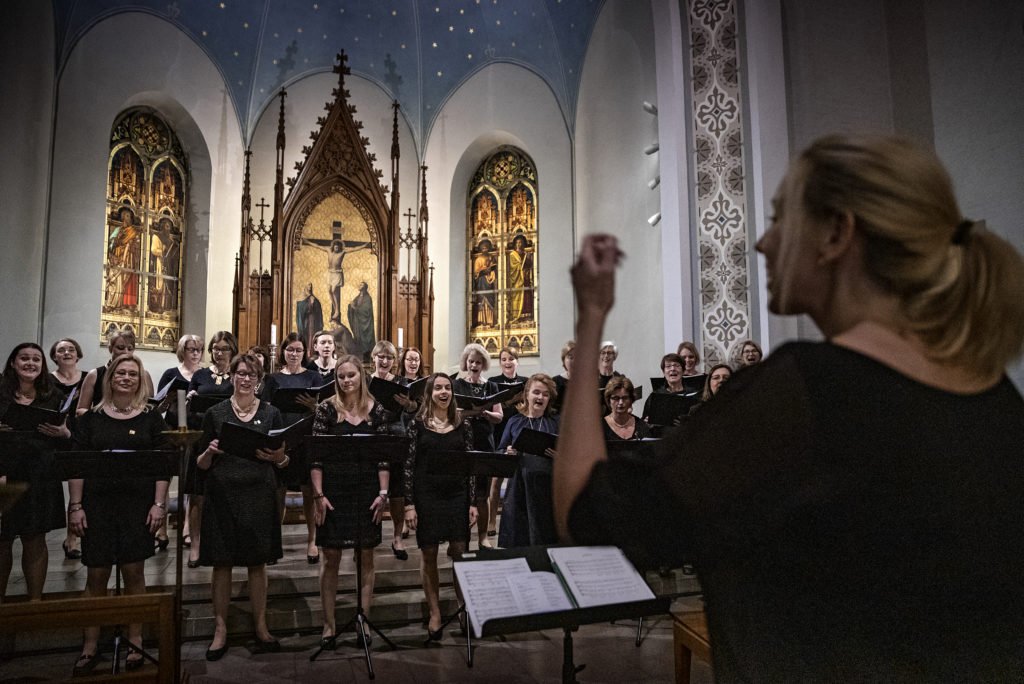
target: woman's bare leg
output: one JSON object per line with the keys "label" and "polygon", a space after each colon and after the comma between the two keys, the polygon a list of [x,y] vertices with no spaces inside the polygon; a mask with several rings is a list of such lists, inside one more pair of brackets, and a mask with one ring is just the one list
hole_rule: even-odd
{"label": "woman's bare leg", "polygon": [[[121,572],[124,584],[125,594],[132,595],[145,594],[146,590],[144,571],[144,562],[140,562],[128,563],[121,566]],[[128,638],[132,645],[141,648],[142,644],[142,623],[133,623],[128,625]]]}
{"label": "woman's bare leg", "polygon": [[[211,586],[211,592],[215,617],[215,632],[209,650],[216,650],[226,645],[227,633],[226,620],[230,602],[230,591],[232,568],[228,566],[213,567]],[[251,586],[250,592],[254,591]]]}
{"label": "woman's bare leg", "polygon": [[336,634],[335,611],[339,570],[342,553],[341,549],[322,548],[321,552],[323,556],[320,578],[320,594],[323,617],[323,624],[322,637],[329,637]]}
{"label": "woman's bare leg", "polygon": [[45,582],[48,559],[48,552],[44,533],[31,535],[21,535],[22,549],[22,567],[26,583],[26,589],[29,601],[41,601]]}
{"label": "woman's bare leg", "polygon": [[439,630],[441,626],[441,618],[439,604],[439,579],[437,563],[438,545],[420,547],[421,555],[421,579],[429,614],[428,623],[428,630],[433,631]]}
{"label": "woman's bare leg", "polygon": [[[87,579],[83,597],[97,597],[106,596],[107,588],[112,569],[110,565],[100,567],[88,567],[87,572]],[[84,640],[81,653],[87,655],[97,654],[100,626],[96,626],[87,626],[84,631]]]}
{"label": "woman's bare leg", "polygon": [[194,494],[189,496],[188,520],[191,538],[191,546],[189,550],[189,560],[194,561],[198,560],[201,537],[201,525],[202,511],[204,496]]}
{"label": "woman's bare leg", "polygon": [[405,497],[395,497],[390,499],[389,509],[394,529],[394,549],[398,551],[404,550],[404,544],[402,535],[405,529],[404,516]]}
{"label": "woman's bare leg", "polygon": [[248,566],[248,573],[250,600],[255,626],[257,639],[265,642],[274,640],[268,629],[266,620],[267,614],[266,604],[267,594],[267,578],[265,565]]}

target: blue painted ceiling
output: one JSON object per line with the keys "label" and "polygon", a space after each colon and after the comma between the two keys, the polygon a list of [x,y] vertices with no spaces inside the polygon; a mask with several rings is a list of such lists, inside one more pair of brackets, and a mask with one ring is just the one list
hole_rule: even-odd
{"label": "blue painted ceiling", "polygon": [[134,0],[54,0],[59,71],[79,40],[94,24],[119,12],[142,12],[163,18],[191,37],[206,52],[225,79],[245,140],[249,140],[261,112],[280,89],[308,75],[332,69],[339,50],[345,50],[352,73],[373,81],[399,102],[420,147],[439,109],[458,86],[484,65],[499,62],[515,63],[536,72],[550,87],[572,130],[580,73],[590,35],[603,0]]}

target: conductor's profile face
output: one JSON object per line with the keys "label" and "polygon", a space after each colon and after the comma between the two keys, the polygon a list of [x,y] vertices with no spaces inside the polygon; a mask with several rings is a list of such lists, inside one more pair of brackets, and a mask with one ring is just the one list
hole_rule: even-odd
{"label": "conductor's profile face", "polygon": [[437,407],[447,408],[452,396],[452,389],[450,380],[446,377],[440,376],[435,379],[432,394],[432,400]]}

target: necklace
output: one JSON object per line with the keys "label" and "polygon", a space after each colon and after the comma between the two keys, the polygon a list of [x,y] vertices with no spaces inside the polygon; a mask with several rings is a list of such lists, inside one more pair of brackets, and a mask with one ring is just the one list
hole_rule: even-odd
{"label": "necklace", "polygon": [[622,423],[616,420],[613,414],[612,421],[617,427],[625,429],[630,423],[633,418],[632,414],[626,414],[627,416],[626,421]]}
{"label": "necklace", "polygon": [[123,415],[127,415],[133,412],[133,407],[129,406],[125,408],[121,408],[112,403],[111,402],[110,406],[113,411],[118,414]]}
{"label": "necklace", "polygon": [[220,373],[215,365],[211,365],[210,369],[216,385],[221,385],[223,381],[228,379],[230,375],[230,370]]}
{"label": "necklace", "polygon": [[231,403],[237,413],[241,416],[247,415],[253,412],[256,404],[258,400],[254,397],[247,407],[243,409],[238,403],[233,395],[231,398]]}
{"label": "necklace", "polygon": [[436,418],[435,416],[431,415],[428,419],[428,425],[434,428],[438,429],[442,429],[451,426],[451,423],[446,417],[443,421]]}

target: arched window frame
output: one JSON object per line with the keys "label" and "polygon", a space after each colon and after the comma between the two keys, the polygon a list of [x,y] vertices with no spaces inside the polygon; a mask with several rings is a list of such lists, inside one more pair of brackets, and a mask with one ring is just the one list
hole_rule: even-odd
{"label": "arched window frame", "polygon": [[[100,340],[102,345],[113,331],[129,329],[136,335],[137,348],[174,350],[181,333],[183,270],[190,174],[187,155],[172,127],[154,110],[142,106],[124,111],[117,116],[111,129],[107,171],[101,300]],[[115,169],[116,158],[127,148],[138,160],[142,172],[141,188],[118,185],[122,168]],[[174,171],[159,188],[156,171],[168,163]]]}
{"label": "arched window frame", "polygon": [[[517,347],[521,356],[539,356],[539,249],[538,182],[534,162],[521,150],[511,146],[502,146],[491,152],[479,165],[468,187],[466,211],[467,341],[481,344],[495,357],[505,345]],[[477,199],[485,194],[495,198],[497,215],[482,221],[477,209]],[[516,189],[521,187],[525,190],[528,201],[521,216],[510,216],[510,204]],[[524,241],[522,255],[513,246],[520,234]],[[518,271],[524,275],[519,286],[510,280]],[[494,325],[487,325],[493,314]],[[488,281],[493,272],[493,285]]]}

